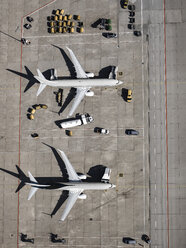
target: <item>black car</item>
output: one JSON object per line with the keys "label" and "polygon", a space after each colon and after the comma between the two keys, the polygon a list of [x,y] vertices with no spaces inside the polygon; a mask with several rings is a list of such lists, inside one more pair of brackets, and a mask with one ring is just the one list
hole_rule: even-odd
{"label": "black car", "polygon": [[133,24],[128,24],[128,29],[135,29],[135,25]]}
{"label": "black car", "polygon": [[139,37],[140,35],[141,37],[141,31],[134,31],[134,35]]}
{"label": "black car", "polygon": [[35,20],[31,17],[29,15],[27,18],[27,21],[31,22]]}
{"label": "black car", "polygon": [[27,29],[29,29],[33,26],[32,25],[27,23],[23,26]]}
{"label": "black car", "polygon": [[123,243],[128,244],[136,244],[137,243],[136,240],[129,237],[124,237],[123,239]]}
{"label": "black car", "polygon": [[130,17],[134,17],[135,16],[135,12],[133,11],[129,11],[129,15]]}
{"label": "black car", "polygon": [[139,132],[137,130],[131,129],[126,129],[125,132],[125,134],[130,135],[139,135]]}
{"label": "black car", "polygon": [[142,240],[148,244],[152,243],[151,242],[150,238],[145,234],[144,233],[141,237]]}
{"label": "black car", "polygon": [[131,17],[133,18],[129,18],[129,23],[135,23],[135,18]]}
{"label": "black car", "polygon": [[115,33],[102,33],[103,36],[107,38],[117,38],[117,34]]}
{"label": "black car", "polygon": [[128,5],[128,9],[131,11],[134,11],[135,9],[135,5]]}

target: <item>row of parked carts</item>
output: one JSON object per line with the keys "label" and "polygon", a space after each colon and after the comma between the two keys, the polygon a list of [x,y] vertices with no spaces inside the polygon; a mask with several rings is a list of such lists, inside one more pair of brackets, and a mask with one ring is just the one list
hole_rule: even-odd
{"label": "row of parked carts", "polygon": [[55,32],[62,33],[74,33],[75,31],[81,33],[85,32],[84,31],[83,22],[82,23],[80,19],[81,19],[80,15],[78,15],[64,14],[64,9],[58,9],[52,11],[52,15],[47,17],[48,32],[52,34],[57,33]]}

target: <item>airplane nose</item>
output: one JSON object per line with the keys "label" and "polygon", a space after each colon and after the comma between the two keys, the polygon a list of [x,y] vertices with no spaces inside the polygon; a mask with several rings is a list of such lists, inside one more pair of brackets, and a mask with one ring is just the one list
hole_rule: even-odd
{"label": "airplane nose", "polygon": [[114,188],[117,186],[113,184],[112,185],[111,187]]}

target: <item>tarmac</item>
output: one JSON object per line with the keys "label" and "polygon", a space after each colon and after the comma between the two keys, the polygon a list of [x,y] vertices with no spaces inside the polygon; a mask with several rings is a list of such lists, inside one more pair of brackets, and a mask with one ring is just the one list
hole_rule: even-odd
{"label": "tarmac", "polygon": [[[129,12],[122,9],[118,1],[99,0],[89,1],[52,1],[48,3],[44,1],[1,1],[0,59],[0,104],[0,157],[1,167],[16,172],[15,163],[26,173],[30,171],[33,176],[61,176],[53,151],[45,144],[64,151],[77,172],[87,173],[92,166],[103,165],[112,169],[110,182],[116,184],[117,188],[107,191],[88,191],[86,200],[78,200],[65,221],[59,222],[64,206],[57,213],[51,220],[50,215],[59,198],[61,192],[39,190],[31,200],[27,201],[30,188],[26,185],[18,194],[14,193],[18,184],[17,179],[5,173],[0,172],[0,243],[2,248],[29,247],[53,247],[57,245],[50,242],[50,233],[55,233],[67,242],[60,246],[73,248],[78,247],[129,247],[122,242],[123,237],[132,237],[145,246],[149,247],[141,239],[141,235],[150,233],[149,204],[149,165],[148,110],[148,42],[145,31],[141,37],[134,36],[132,30],[127,29]],[[59,77],[69,77],[72,67],[66,46],[72,49],[85,71],[92,72],[97,76],[108,78],[110,66],[118,66],[118,79],[124,81],[123,85],[107,89],[97,88],[92,89],[96,95],[92,97],[85,97],[77,109],[76,113],[88,113],[94,117],[94,123],[72,129],[73,137],[68,137],[65,132],[56,125],[54,121],[66,118],[72,103],[58,116],[60,109],[55,100],[57,88],[47,87],[37,98],[38,83],[33,80],[37,67],[48,76],[50,68],[55,68]],[[85,32],[81,34],[76,32],[72,34],[48,34],[47,17],[51,15],[52,11],[59,8],[64,9],[66,14],[79,14],[84,24]],[[102,36],[102,30],[90,26],[100,18],[110,18],[112,22],[112,31],[119,36],[115,39],[107,39]],[[27,117],[28,110],[33,104],[48,104],[48,109],[36,110],[35,119],[30,121]],[[143,19],[140,1],[136,1],[136,27],[140,30],[143,23]],[[121,96],[122,89],[132,89],[133,99],[131,103],[127,103]],[[98,135],[93,131],[96,126],[110,129],[110,135]],[[20,241],[20,233],[27,234],[29,238],[34,238],[34,245]],[[126,128],[132,128],[139,131],[139,136],[135,137],[125,135]],[[28,30],[23,28],[28,15],[33,16],[32,28]],[[31,45],[23,45],[20,41],[22,37],[31,40]],[[63,91],[63,103],[69,92],[70,88]],[[33,139],[30,133],[39,133],[39,139]]]}

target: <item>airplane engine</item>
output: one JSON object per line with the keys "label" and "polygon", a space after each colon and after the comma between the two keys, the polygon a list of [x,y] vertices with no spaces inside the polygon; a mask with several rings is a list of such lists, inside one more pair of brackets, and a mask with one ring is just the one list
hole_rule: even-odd
{"label": "airplane engine", "polygon": [[86,75],[90,78],[94,77],[94,73],[86,73]]}
{"label": "airplane engine", "polygon": [[78,198],[81,199],[86,199],[87,197],[87,195],[83,193],[81,194],[80,194]]}
{"label": "airplane engine", "polygon": [[86,179],[88,177],[86,175],[79,173],[78,174],[79,179]]}
{"label": "airplane engine", "polygon": [[87,91],[85,95],[88,96],[94,96],[94,92],[92,91],[88,91],[88,93]]}

